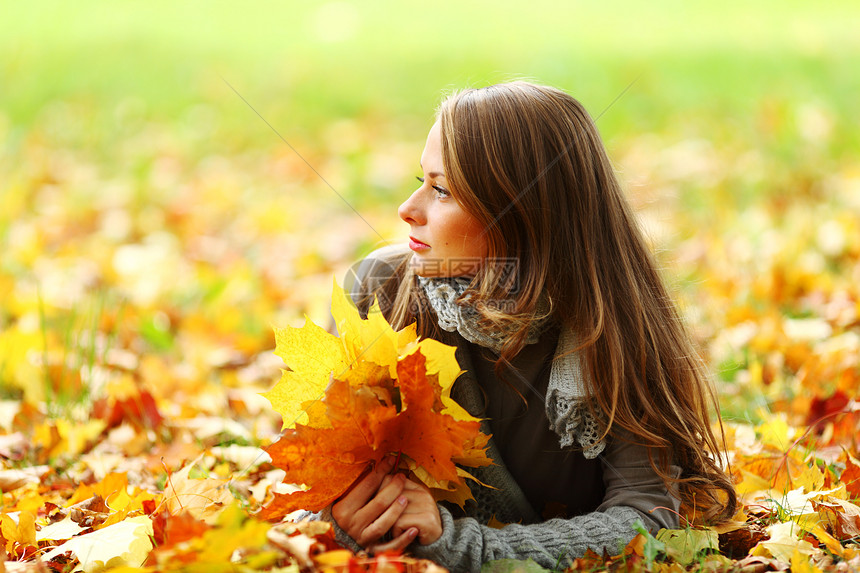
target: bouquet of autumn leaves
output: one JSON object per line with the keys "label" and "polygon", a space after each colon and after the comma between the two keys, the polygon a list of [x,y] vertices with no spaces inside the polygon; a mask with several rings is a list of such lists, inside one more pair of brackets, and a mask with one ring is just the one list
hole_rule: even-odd
{"label": "bouquet of autumn leaves", "polygon": [[431,339],[418,339],[415,323],[395,333],[383,316],[376,300],[364,320],[347,294],[334,283],[331,311],[340,337],[333,336],[308,319],[302,328],[275,329],[276,353],[288,365],[277,385],[265,395],[284,420],[284,431],[280,439],[267,448],[273,464],[286,472],[284,483],[299,485],[303,489],[289,494],[276,494],[274,500],[257,515],[265,519],[277,519],[297,509],[319,511],[341,497],[366,469],[391,454],[399,457],[398,469],[410,471],[412,477],[428,486],[436,499],[463,504],[472,497],[464,478],[475,479],[460,466],[477,467],[492,464],[485,451],[489,437],[480,431],[480,423],[450,397],[451,388],[460,371],[455,356],[455,348]]}

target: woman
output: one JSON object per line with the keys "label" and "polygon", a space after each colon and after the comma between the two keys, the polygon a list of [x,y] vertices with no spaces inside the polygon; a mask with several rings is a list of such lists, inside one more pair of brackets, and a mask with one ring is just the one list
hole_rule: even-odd
{"label": "woman", "polygon": [[[416,321],[421,334],[458,346],[457,358],[465,372],[455,384],[453,396],[474,415],[484,418],[484,431],[493,435],[488,452],[497,463],[476,476],[496,489],[474,486],[476,502],[467,506],[465,515],[435,502],[425,488],[391,472],[391,462],[374,468],[330,509],[341,540],[372,550],[402,548],[455,570],[479,570],[483,562],[502,558],[533,559],[545,567],[559,566],[591,549],[614,553],[634,536],[637,520],[651,530],[678,527],[680,504],[713,521],[732,516],[737,500],[730,479],[718,465],[718,443],[708,423],[708,407],[717,403],[675,307],[671,302],[606,155],[597,130],[582,105],[562,91],[519,81],[457,93],[442,103],[421,159],[421,186],[400,206],[399,215],[410,227],[409,250],[381,249],[362,264],[354,296],[365,313],[371,296],[377,296],[395,329]],[[491,518],[509,524],[499,529],[486,526]]]}

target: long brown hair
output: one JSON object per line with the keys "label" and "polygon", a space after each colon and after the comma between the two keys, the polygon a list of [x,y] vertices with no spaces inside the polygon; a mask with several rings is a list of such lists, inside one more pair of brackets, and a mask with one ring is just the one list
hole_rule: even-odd
{"label": "long brown hair", "polygon": [[[454,198],[484,225],[488,246],[488,261],[498,262],[482,266],[467,292],[486,324],[507,326],[515,332],[503,347],[498,365],[505,365],[524,348],[530,321],[547,314],[576,333],[594,415],[605,421],[605,436],[615,425],[634,434],[637,442],[648,446],[653,467],[667,483],[678,482],[683,504],[707,520],[722,520],[734,514],[737,500],[730,477],[722,470],[719,443],[709,423],[709,408],[719,405],[700,358],[667,290],[610,163],[595,124],[581,104],[563,91],[524,82],[516,82],[460,91],[448,97],[438,109],[447,182]],[[438,327],[407,267],[401,268],[391,317],[400,327],[417,319],[420,332],[426,336],[438,335]],[[509,266],[513,260],[518,266],[515,280],[500,280],[500,264]],[[669,459],[683,470],[678,479],[669,474]],[[513,301],[513,308],[500,309],[498,301]]]}

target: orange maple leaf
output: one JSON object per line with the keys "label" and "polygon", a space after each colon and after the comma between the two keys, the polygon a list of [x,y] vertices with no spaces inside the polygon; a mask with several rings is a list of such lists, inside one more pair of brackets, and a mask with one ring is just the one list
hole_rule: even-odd
{"label": "orange maple leaf", "polygon": [[[480,442],[480,423],[476,421],[461,421],[442,413],[441,388],[435,375],[427,375],[425,356],[419,350],[397,362],[398,385],[401,408],[385,398],[391,393],[374,391],[380,387],[355,386],[345,381],[333,379],[324,397],[330,427],[317,428],[297,424],[295,430],[287,430],[280,440],[267,449],[273,464],[286,472],[285,482],[305,485],[308,490],[276,495],[272,503],[261,511],[259,517],[272,520],[297,509],[320,510],[341,496],[364,471],[368,466],[380,462],[387,454],[398,454],[409,458],[424,469],[435,482],[462,482],[454,459],[463,458],[466,448]],[[481,450],[478,456],[473,449],[471,465],[486,465],[492,462]]]}
{"label": "orange maple leaf", "polygon": [[402,452],[428,471],[438,481],[456,481],[460,479],[453,459],[463,457],[465,444],[480,433],[480,423],[476,421],[459,421],[448,415],[438,414],[442,406],[439,398],[440,388],[435,376],[428,376],[426,372],[426,360],[419,351],[400,360],[397,367],[398,378],[404,409],[395,419],[388,423],[389,427],[385,433],[391,451]]}
{"label": "orange maple leaf", "polygon": [[387,452],[381,449],[371,427],[379,424],[380,420],[393,418],[397,413],[394,405],[385,405],[365,386],[353,386],[342,380],[333,380],[326,392],[323,402],[326,406],[328,427],[314,427],[297,424],[295,429],[286,430],[279,440],[266,449],[272,459],[272,464],[286,471],[285,482],[308,485],[310,490],[276,495],[274,501],[257,515],[264,519],[277,518],[297,509],[319,510],[335,500],[360,476],[369,463],[380,461]]}
{"label": "orange maple leaf", "polygon": [[844,449],[839,459],[846,465],[840,476],[840,480],[845,486],[847,491],[853,499],[860,499],[860,463],[855,459]]}
{"label": "orange maple leaf", "polygon": [[401,468],[411,472],[410,477],[428,486],[437,498],[462,504],[472,497],[465,478],[476,479],[458,465],[476,467],[492,464],[485,452],[489,437],[480,432],[480,422],[451,398],[451,389],[460,371],[453,348],[430,338],[420,339],[414,324],[394,332],[375,302],[367,319],[362,319],[348,295],[335,284],[332,295],[332,312],[341,338],[332,336],[308,320],[303,328],[276,329],[276,352],[288,366],[277,385],[265,395],[284,420],[285,431],[279,441],[267,448],[273,464],[287,472],[283,482],[306,488],[290,494],[276,494],[273,501],[257,515],[266,519],[279,518],[295,509],[320,510],[341,496],[368,467],[379,462],[388,454],[397,454]]}

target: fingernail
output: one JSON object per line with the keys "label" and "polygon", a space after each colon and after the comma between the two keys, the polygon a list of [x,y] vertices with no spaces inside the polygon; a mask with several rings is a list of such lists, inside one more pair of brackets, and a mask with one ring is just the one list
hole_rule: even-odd
{"label": "fingernail", "polygon": [[400,504],[405,506],[408,502],[407,498],[404,496],[400,496],[397,500]]}
{"label": "fingernail", "polygon": [[409,536],[408,537],[412,538],[416,537],[418,533],[418,529],[416,528],[410,528],[407,534]]}
{"label": "fingernail", "polygon": [[395,461],[393,457],[391,456],[387,456],[383,463],[385,467],[389,469],[393,467]]}

